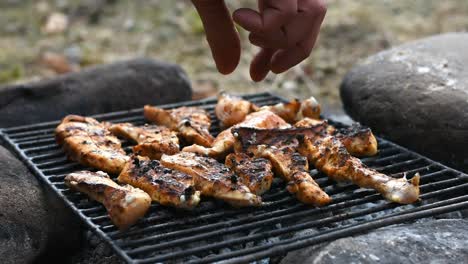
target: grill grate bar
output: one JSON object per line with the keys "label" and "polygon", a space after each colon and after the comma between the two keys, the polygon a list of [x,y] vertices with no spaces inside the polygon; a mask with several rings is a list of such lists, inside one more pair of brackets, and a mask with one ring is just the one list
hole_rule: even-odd
{"label": "grill grate bar", "polygon": [[[304,247],[345,237],[367,232],[371,230],[390,225],[403,223],[408,221],[437,215],[461,209],[468,208],[468,195],[458,198],[437,203],[436,205],[431,205],[421,206],[419,211],[413,212],[408,212],[375,219],[367,222],[340,228],[326,232],[316,236],[305,236],[294,241],[284,241],[274,246],[268,245],[247,249],[240,252],[227,253],[227,254],[214,257],[208,257],[197,263],[208,263],[223,259],[229,259],[223,263],[245,263],[271,256],[276,256],[285,254],[293,250],[299,249]],[[148,263],[146,260],[144,261],[139,261],[139,263]],[[257,254],[252,254],[255,252],[261,252]],[[237,257],[242,255],[245,257]]]}
{"label": "grill grate bar", "polygon": [[[360,189],[352,184],[338,184],[313,168],[311,173],[318,183],[335,200],[332,204],[322,208],[314,208],[300,204],[285,188],[285,183],[280,180],[275,181],[270,191],[263,195],[264,205],[258,208],[233,209],[220,202],[206,198],[193,212],[182,213],[153,203],[147,216],[125,232],[119,231],[111,222],[104,207],[100,204],[90,200],[83,194],[71,191],[63,182],[65,175],[78,169],[86,169],[75,162],[68,162],[63,151],[55,143],[53,132],[59,122],[55,121],[35,125],[10,128],[0,130],[0,135],[38,177],[45,183],[96,233],[108,243],[123,260],[130,263],[146,263],[158,261],[207,263],[215,261],[244,262],[256,260],[275,255],[280,255],[305,246],[367,231],[374,228],[434,215],[467,207],[468,176],[419,155],[385,140],[378,139],[379,151],[377,156],[361,159],[364,163],[394,177],[411,177],[418,171],[421,175],[421,202],[410,205],[400,205],[387,202],[373,190]],[[128,122],[138,125],[144,125],[143,108],[93,116],[101,121]],[[172,104],[160,106],[167,109],[182,106],[198,106],[207,110],[213,119],[212,133],[216,135],[220,128],[214,114],[215,97],[206,100]],[[259,105],[274,104],[283,100],[268,93],[245,96]],[[317,228],[316,234],[308,235],[297,232],[309,228]],[[123,142],[124,147],[129,150],[131,145]],[[329,122],[339,127],[343,125]]]}
{"label": "grill grate bar", "polygon": [[[300,208],[304,208],[304,206],[300,204],[297,204],[296,200],[283,188],[281,191],[284,198],[280,200],[272,202],[271,203],[267,202],[261,209],[266,209],[273,206],[277,206],[280,204],[285,203],[292,202]],[[181,224],[178,222],[172,222],[161,226],[155,225],[138,230],[138,232],[132,232],[132,231],[125,233],[127,236],[145,233],[147,234],[161,229],[162,230],[171,226]],[[226,216],[227,214],[240,215],[244,213],[248,213],[252,211],[252,209],[236,209],[238,210],[226,211],[225,210],[225,214],[220,214],[220,216]],[[191,219],[191,220],[196,222],[202,219],[207,220],[213,218],[215,218],[219,215],[215,214],[205,215]],[[335,191],[332,190],[327,192],[331,195],[345,188],[350,188],[354,189],[358,188],[352,185],[348,185]],[[261,214],[257,214],[257,218],[261,217],[267,218],[273,215],[270,213],[265,213],[265,215]],[[351,199],[352,196],[348,197],[342,197],[335,199],[335,203],[343,200]],[[239,221],[232,221],[228,223],[223,223],[228,226],[232,226]],[[191,230],[187,230],[187,233],[194,233],[200,230],[189,229]],[[214,227],[213,225],[211,229],[215,229],[219,226],[218,222]],[[112,233],[109,235],[123,234],[116,231],[116,234]],[[254,209],[258,213],[260,209]],[[361,192],[361,196],[365,194],[364,192]],[[373,191],[368,191],[371,193],[376,193]],[[294,211],[293,208],[289,208],[289,209]],[[207,225],[203,227],[208,227]],[[293,218],[293,216],[290,217]]]}
{"label": "grill grate bar", "polygon": [[[381,197],[375,193],[366,197],[354,200],[350,197],[346,197],[340,201],[329,206],[321,208],[314,208],[294,213],[294,208],[290,210],[285,209],[289,214],[284,215],[274,218],[274,214],[268,215],[264,218],[259,218],[257,222],[253,222],[247,225],[232,227],[235,223],[225,223],[230,227],[221,229],[222,225],[216,225],[214,231],[188,237],[185,236],[198,231],[206,231],[193,229],[180,231],[182,239],[174,240],[169,243],[163,243],[156,245],[144,247],[134,250],[129,250],[127,254],[131,255],[144,253],[149,251],[160,250],[165,248],[178,246],[183,243],[200,241],[211,237],[242,230],[255,228],[267,224],[274,224],[285,220],[298,219],[311,215],[324,213],[332,210],[348,208],[357,205],[377,200]],[[295,225],[285,229],[280,229],[269,232],[263,234],[251,235],[247,237],[239,238],[239,242],[246,242],[258,238],[270,237],[290,232],[312,227],[322,223],[325,220],[329,223],[341,220],[343,216],[339,215],[339,217],[335,216],[311,222]],[[387,202],[384,204],[370,208],[369,211],[355,211],[357,216],[365,215],[369,212],[376,212],[398,206],[397,204]],[[234,240],[218,243],[211,245],[209,249],[220,248],[224,247],[228,245],[232,245]],[[445,193],[450,193],[461,186],[445,190]],[[193,248],[193,250],[208,250],[206,245],[201,249]],[[167,260],[162,255],[161,258],[153,261],[162,261]],[[352,213],[345,213],[347,219],[352,215]],[[426,193],[424,197],[431,196],[431,193]],[[183,252],[181,256],[191,253]],[[169,258],[175,257],[168,254]],[[147,241],[156,242],[151,239]]]}

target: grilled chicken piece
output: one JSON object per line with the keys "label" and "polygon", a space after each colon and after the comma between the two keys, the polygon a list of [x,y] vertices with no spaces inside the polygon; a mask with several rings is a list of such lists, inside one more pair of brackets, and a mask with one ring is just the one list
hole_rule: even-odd
{"label": "grilled chicken piece", "polygon": [[133,147],[133,152],[137,154],[137,155],[146,156],[152,159],[160,159],[162,154],[174,154],[179,152],[179,141],[176,132],[170,130],[169,128],[162,126],[147,125],[143,127],[138,127],[128,123],[112,124],[109,129],[114,135],[128,139],[139,144]]}
{"label": "grilled chicken piece", "polygon": [[121,183],[125,183],[141,189],[148,193],[153,201],[155,201],[163,205],[168,206],[185,209],[192,209],[197,206],[200,200],[200,192],[195,190],[194,184],[192,176],[176,171],[174,171],[161,165],[159,161],[155,160],[151,160],[145,157],[134,156],[126,165],[117,179]]}
{"label": "grilled chicken piece", "polygon": [[[223,159],[230,152],[232,152],[233,147],[236,140],[234,136],[231,132],[231,129],[227,129],[220,133],[215,139],[211,148],[207,148],[202,146],[196,145],[186,147],[181,151],[187,152],[191,152],[206,156],[209,156],[218,159]],[[246,117],[244,121],[234,126],[234,127],[243,127],[266,128],[285,128],[291,126],[280,117],[269,110],[262,110],[260,111],[251,113]]]}
{"label": "grilled chicken piece", "polygon": [[354,123],[351,127],[341,128],[343,129],[337,129],[331,125],[330,126],[326,120],[316,120],[308,118],[304,118],[295,124],[296,127],[304,127],[317,126],[321,127],[321,123],[325,123],[323,127],[326,133],[333,136],[337,137],[343,144],[347,150],[351,155],[359,157],[376,155],[378,151],[378,146],[377,141],[370,128],[362,126],[358,123]]}
{"label": "grilled chicken piece", "polygon": [[[330,203],[331,199],[316,183],[308,172],[309,170],[307,159],[295,151],[299,146],[299,140],[296,138],[301,134],[291,133],[287,132],[292,129],[261,129],[240,127],[233,129],[233,133],[237,136],[238,142],[236,142],[236,152],[245,152],[254,154],[257,157],[267,158],[272,162],[275,173],[285,179],[288,184],[288,191],[296,195],[297,199],[306,204],[312,204],[318,206],[322,206]],[[299,128],[302,130],[308,130],[305,128]],[[314,133],[305,131],[304,133]]]}
{"label": "grilled chicken piece", "polygon": [[161,156],[161,164],[166,167],[191,175],[194,180],[196,189],[201,191],[202,195],[209,196],[222,200],[236,207],[255,206],[261,204],[261,198],[250,192],[247,186],[241,183],[236,175],[231,172],[224,164],[218,162],[212,158],[199,156],[193,153],[181,152],[172,156],[166,155]]}
{"label": "grilled chicken piece", "polygon": [[121,147],[120,141],[107,130],[105,125],[92,118],[73,115],[69,115],[63,119],[61,123],[55,130],[55,135],[57,143],[62,146],[70,159],[78,162],[83,165],[99,169],[111,173],[119,174],[128,159]]}
{"label": "grilled chicken piece", "polygon": [[321,111],[320,106],[314,97],[310,97],[310,98],[303,101],[302,102],[297,99],[292,100],[287,103],[279,103],[275,105],[271,106],[265,106],[259,109],[265,110],[269,110],[273,112],[278,115],[286,121],[292,124],[304,118],[319,119]]}
{"label": "grilled chicken piece", "polygon": [[205,110],[195,107],[184,107],[168,110],[147,105],[144,108],[144,115],[146,119],[159,125],[166,126],[172,130],[177,131],[182,138],[190,144],[198,144],[207,147],[211,147],[214,139],[209,132],[209,129],[211,125],[211,121],[209,115]]}
{"label": "grilled chicken piece", "polygon": [[228,128],[241,122],[244,121],[247,115],[252,112],[258,110],[258,107],[252,103],[237,96],[230,95],[225,93],[220,93],[217,104],[215,108],[215,113],[218,119],[220,120],[222,127]]}
{"label": "grilled chicken piece", "polygon": [[148,194],[141,190],[133,187],[129,185],[121,186],[111,180],[107,174],[103,172],[78,171],[70,174],[65,177],[65,184],[74,190],[82,192],[86,194],[93,199],[103,204],[108,211],[111,221],[120,229],[125,229],[137,222],[142,217],[143,217],[150,207],[151,199]]}
{"label": "grilled chicken piece", "polygon": [[323,172],[331,178],[338,181],[350,181],[361,187],[375,189],[387,199],[393,202],[404,204],[409,204],[415,202],[419,199],[419,174],[415,175],[409,182],[404,178],[393,178],[367,167],[357,158],[351,156],[340,139],[327,134],[323,135],[305,136],[302,141],[299,148],[299,152],[307,157],[310,162],[319,170]]}
{"label": "grilled chicken piece", "polygon": [[244,184],[249,188],[251,192],[257,195],[261,195],[270,189],[273,179],[273,175],[271,162],[267,159],[261,158],[252,158],[247,155],[243,153],[232,153],[227,156],[225,161],[225,165],[232,170],[235,174],[239,176],[240,182]]}

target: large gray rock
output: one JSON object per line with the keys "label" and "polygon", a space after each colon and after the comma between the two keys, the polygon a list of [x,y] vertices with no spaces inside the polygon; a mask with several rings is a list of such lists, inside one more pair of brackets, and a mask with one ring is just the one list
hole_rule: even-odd
{"label": "large gray rock", "polygon": [[398,225],[379,229],[374,232],[364,235],[339,239],[328,244],[315,246],[291,252],[282,260],[281,264],[300,263],[342,264],[357,263],[380,263],[384,264],[401,263],[439,263],[449,264],[468,263],[468,220],[446,220],[426,221],[428,220],[410,224]]}
{"label": "large gray rock", "polygon": [[6,127],[33,123],[41,121],[57,120],[68,114],[76,114],[87,115],[134,108],[149,104],[170,103],[191,99],[191,88],[185,72],[178,66],[149,59],[135,59],[86,69],[80,72],[68,74],[53,79],[32,83],[0,87],[0,127]]}
{"label": "large gray rock", "polygon": [[346,112],[354,119],[370,127],[383,136],[440,161],[468,172],[468,48],[468,33],[454,33],[431,37],[397,47],[374,55],[352,69],[345,78],[341,86],[341,95]]}
{"label": "large gray rock", "polygon": [[79,253],[68,258],[68,263],[79,264],[97,263],[104,264],[119,264],[124,263],[105,242],[94,234],[89,231],[86,234],[86,239]]}
{"label": "large gray rock", "polygon": [[0,258],[2,263],[29,263],[41,256],[47,256],[50,260],[60,254],[65,254],[79,244],[81,236],[78,222],[69,210],[63,206],[61,202],[53,197],[43,190],[36,179],[21,162],[14,157],[9,151],[0,146]]}

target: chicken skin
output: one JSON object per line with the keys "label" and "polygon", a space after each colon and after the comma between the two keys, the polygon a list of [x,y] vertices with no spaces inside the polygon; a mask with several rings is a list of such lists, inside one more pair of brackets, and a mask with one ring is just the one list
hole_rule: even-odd
{"label": "chicken skin", "polygon": [[193,177],[187,174],[169,169],[161,165],[159,161],[155,160],[151,160],[145,157],[134,156],[126,165],[118,177],[118,182],[128,184],[143,190],[150,195],[151,199],[161,204],[162,205],[185,209],[192,209],[197,206],[200,200],[200,192],[195,190]]}
{"label": "chicken skin", "polygon": [[233,171],[239,178],[240,182],[244,184],[249,188],[251,192],[257,195],[261,195],[270,189],[273,179],[273,174],[271,162],[267,159],[261,158],[252,158],[247,155],[243,153],[232,153],[227,156],[225,161],[225,165]]}
{"label": "chicken skin", "polygon": [[[257,157],[262,157],[271,161],[275,174],[281,176],[288,184],[288,191],[296,196],[297,199],[306,204],[310,204],[318,206],[322,206],[331,202],[331,198],[323,191],[313,179],[309,173],[308,160],[296,151],[299,146],[298,134],[292,133],[283,133],[289,129],[261,129],[240,127],[233,129],[233,133],[237,136],[236,148],[236,152],[247,153],[251,153]],[[300,129],[306,130],[304,127]]]}
{"label": "chicken skin", "polygon": [[275,105],[270,106],[266,106],[259,108],[262,110],[267,110],[271,111],[279,116],[289,123],[292,124],[304,118],[319,119],[320,117],[321,110],[320,106],[314,97],[311,97],[301,102],[297,99],[292,100],[287,103],[279,103]]}
{"label": "chicken skin", "polygon": [[[187,152],[191,152],[206,156],[212,157],[218,159],[224,159],[233,149],[236,139],[232,133],[230,128],[222,132],[216,137],[211,148],[207,148],[202,146],[196,145],[186,147],[181,151]],[[262,110],[260,111],[251,113],[246,117],[244,121],[234,126],[233,128],[240,127],[268,128],[285,128],[291,126],[280,117],[272,112],[268,110]]]}
{"label": "chicken skin", "polygon": [[163,155],[161,158],[161,164],[166,167],[185,173],[193,177],[196,189],[200,191],[202,195],[209,196],[222,200],[235,207],[255,206],[261,204],[261,198],[250,191],[248,187],[241,183],[238,177],[234,174],[223,164],[211,158],[199,156],[193,153],[181,152],[174,155]]}
{"label": "chicken skin", "polygon": [[212,135],[208,132],[211,125],[211,120],[208,113],[204,110],[196,107],[180,107],[175,109],[167,110],[152,106],[146,105],[144,108],[144,115],[146,119],[156,124],[165,126],[172,130],[177,131],[180,136],[189,144],[196,144],[207,147],[211,147],[214,139]]}
{"label": "chicken skin", "polygon": [[276,114],[289,123],[292,124],[304,118],[320,119],[321,107],[313,96],[303,101],[296,99],[286,103],[279,103],[275,105],[263,106],[261,108],[250,102],[239,97],[231,95],[222,92],[218,97],[218,101],[214,111],[217,117],[221,122],[222,126],[226,128],[241,123],[249,113],[261,110],[268,110]]}
{"label": "chicken skin", "polygon": [[245,120],[246,116],[250,113],[257,110],[259,108],[249,101],[245,100],[240,97],[231,95],[224,93],[220,93],[218,97],[218,101],[215,109],[215,113],[217,117],[220,121],[222,127],[227,128],[237,124]]}
{"label": "chicken skin", "polygon": [[[337,181],[350,181],[363,188],[371,188],[376,190],[383,195],[386,199],[396,203],[407,204],[415,202],[419,199],[419,175],[417,174],[409,181],[403,178],[399,179],[388,176],[366,166],[357,158],[350,155],[340,138],[334,136],[329,134],[327,122],[322,122],[318,124],[310,127],[300,127],[284,129],[272,129],[260,131],[249,131],[249,129],[241,128],[237,132],[241,140],[236,145],[236,149],[240,148],[244,149],[248,148],[253,140],[257,141],[267,141],[269,146],[274,146],[281,137],[289,137],[294,136],[299,142],[297,146],[297,150],[302,156],[307,157],[308,161],[317,169],[325,173],[328,177]],[[276,163],[272,161],[274,168]]]}
{"label": "chicken skin", "polygon": [[55,135],[57,143],[62,146],[70,159],[78,162],[83,165],[95,168],[109,173],[118,174],[122,169],[129,158],[121,147],[120,141],[107,130],[106,125],[92,118],[73,115],[66,116],[55,130]]}
{"label": "chicken skin", "polygon": [[[308,118],[304,118],[295,124],[296,127],[307,127],[314,126],[323,127],[324,131],[326,134],[334,136],[340,140],[350,154],[357,157],[372,156],[377,154],[378,150],[378,146],[377,141],[371,130],[369,128],[361,126],[359,123],[355,123],[351,126],[340,129],[337,129],[331,125],[330,126],[326,120],[316,120]],[[321,126],[322,122],[325,125]]]}
{"label": "chicken skin", "polygon": [[129,123],[122,123],[118,124],[110,125],[109,129],[114,135],[131,140],[138,144],[132,148],[135,154],[148,157],[152,159],[160,159],[162,154],[174,154],[179,152],[179,140],[176,133],[168,128],[163,126],[145,125],[147,126],[139,127],[135,126]]}
{"label": "chicken skin", "polygon": [[107,174],[103,172],[78,171],[70,174],[65,177],[65,184],[72,189],[86,194],[93,199],[104,205],[108,212],[111,220],[119,229],[125,229],[137,222],[142,217],[146,214],[151,204],[151,199],[148,194],[141,190],[133,187],[129,185],[121,186],[111,180]]}
{"label": "chicken skin", "polygon": [[409,181],[404,178],[394,178],[378,172],[366,166],[357,158],[351,156],[340,139],[330,135],[325,134],[323,135],[305,136],[302,141],[299,148],[299,152],[307,157],[310,162],[319,170],[323,172],[329,177],[338,181],[350,181],[363,188],[371,188],[376,190],[384,196],[387,200],[402,204],[408,204],[416,202],[419,198],[419,174],[417,174]]}

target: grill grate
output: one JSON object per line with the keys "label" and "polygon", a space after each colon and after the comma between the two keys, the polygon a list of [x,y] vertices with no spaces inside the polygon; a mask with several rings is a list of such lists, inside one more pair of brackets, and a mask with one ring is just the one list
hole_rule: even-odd
{"label": "grill grate", "polygon": [[[412,205],[400,205],[388,202],[374,191],[361,189],[353,185],[334,182],[318,171],[312,169],[312,174],[321,187],[333,198],[333,203],[320,209],[300,204],[285,189],[285,184],[277,178],[269,191],[263,197],[264,205],[259,208],[234,209],[218,201],[206,199],[192,212],[182,212],[153,203],[148,214],[128,231],[120,232],[112,224],[103,206],[87,199],[85,195],[71,191],[63,182],[65,175],[75,170],[84,169],[81,165],[67,160],[62,150],[55,143],[53,131],[59,122],[49,122],[34,125],[17,127],[0,130],[0,134],[9,147],[13,149],[42,182],[46,183],[87,225],[110,245],[120,257],[130,263],[174,262],[205,263],[216,261],[247,262],[284,254],[303,247],[352,235],[385,226],[462,209],[468,207],[468,176],[382,139],[378,139],[380,152],[377,156],[362,159],[364,163],[377,170],[395,177],[411,176],[418,171],[421,176],[421,201]],[[129,122],[140,125],[145,123],[142,108],[94,116],[99,120],[115,122]],[[182,106],[199,106],[209,111],[214,122],[212,133],[217,134],[220,128],[212,110],[217,100],[210,99],[162,106],[167,109]],[[259,105],[279,103],[282,99],[268,93],[244,96],[249,100]],[[128,151],[130,145],[124,144]]]}

